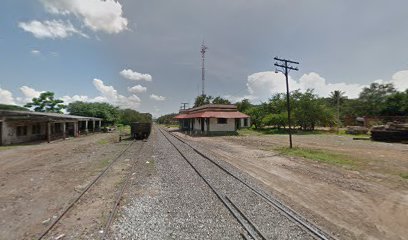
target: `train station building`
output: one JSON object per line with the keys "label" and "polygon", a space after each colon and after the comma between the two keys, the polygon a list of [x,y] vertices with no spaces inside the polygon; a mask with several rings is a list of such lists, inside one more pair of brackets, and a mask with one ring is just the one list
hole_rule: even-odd
{"label": "train station building", "polygon": [[27,111],[12,111],[0,110],[0,145],[5,145],[23,143],[33,141],[41,141],[41,140],[50,142],[59,139],[64,139],[68,137],[77,137],[83,134],[100,131],[102,122],[101,118],[78,116],[54,113],[33,112]]}
{"label": "train station building", "polygon": [[181,109],[179,115],[173,117],[179,121],[180,130],[186,132],[190,134],[201,134],[205,135],[220,134],[226,134],[236,132],[238,129],[250,127],[250,117],[247,115],[238,111],[236,105],[218,104],[209,104],[198,107],[182,110]]}

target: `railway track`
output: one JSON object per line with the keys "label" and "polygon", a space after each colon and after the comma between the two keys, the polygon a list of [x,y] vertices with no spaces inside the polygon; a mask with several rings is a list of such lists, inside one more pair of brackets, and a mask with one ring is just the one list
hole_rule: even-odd
{"label": "railway track", "polygon": [[[137,163],[137,159],[136,158],[133,162],[129,172],[126,177],[124,182],[120,190],[115,198],[115,201],[108,219],[104,229],[104,234],[103,232],[102,240],[109,239],[110,235],[110,228],[116,215],[121,200],[126,189],[128,185],[134,170]],[[144,143],[148,140],[144,139],[140,148],[138,152],[139,152],[143,149]]]}
{"label": "railway track", "polygon": [[[59,215],[41,234],[37,239],[40,240],[44,239],[48,234],[64,217],[87,192],[95,185],[120,158],[130,147],[132,147],[135,142],[136,141],[133,141],[127,145],[124,149],[119,152],[119,154],[114,157],[110,164],[95,177],[90,184],[88,184],[86,188],[75,198],[69,203],[69,204]],[[143,143],[139,150],[143,147]],[[121,194],[123,194],[123,190],[121,190]],[[117,200],[114,204],[118,204]],[[113,210],[116,212],[116,209]],[[126,183],[127,185],[127,181],[126,179]]]}
{"label": "railway track", "polygon": [[[234,179],[251,191],[268,204],[288,218],[292,222],[299,226],[311,236],[316,239],[328,240],[337,238],[331,236],[299,214],[274,197],[264,193],[252,186],[242,179],[230,171],[184,140],[174,134],[163,129],[159,128],[160,131],[169,142],[175,148],[194,170],[212,190],[223,203],[242,226],[245,230],[251,239],[267,239],[264,234],[259,231],[257,226],[233,203],[228,196],[224,195],[214,187],[180,150],[180,148],[175,145],[173,141],[177,141],[189,147],[196,153],[226,174]],[[171,140],[169,136],[173,138]]]}

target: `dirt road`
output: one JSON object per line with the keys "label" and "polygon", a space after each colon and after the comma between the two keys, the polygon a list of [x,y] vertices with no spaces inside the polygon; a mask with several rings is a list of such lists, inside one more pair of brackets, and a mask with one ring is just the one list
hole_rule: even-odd
{"label": "dirt road", "polygon": [[[49,144],[45,143],[22,146],[4,147],[0,149],[0,239],[32,239],[38,237],[58,215],[109,163],[129,142],[117,143],[118,135],[114,133],[108,134],[97,134],[56,142]],[[124,174],[131,164],[125,158],[111,171],[103,181],[92,190],[92,198],[86,197],[82,200],[85,204],[77,206],[77,210],[69,214],[63,225],[57,225],[56,229],[47,237],[53,239],[57,236],[74,232],[96,237],[111,206],[116,187],[121,181]]]}
{"label": "dirt road", "polygon": [[180,135],[189,140],[194,141],[196,146],[206,151],[210,151],[218,157],[237,167],[267,185],[271,192],[276,195],[293,208],[337,236],[341,239],[408,239],[408,180],[400,177],[399,172],[408,172],[408,146],[401,144],[393,144],[364,141],[354,141],[349,136],[320,135],[294,136],[294,142],[296,146],[327,150],[352,156],[362,162],[355,169],[348,169],[338,166],[300,158],[282,156],[272,149],[287,145],[287,136],[281,135],[249,136],[205,137],[191,137]]}

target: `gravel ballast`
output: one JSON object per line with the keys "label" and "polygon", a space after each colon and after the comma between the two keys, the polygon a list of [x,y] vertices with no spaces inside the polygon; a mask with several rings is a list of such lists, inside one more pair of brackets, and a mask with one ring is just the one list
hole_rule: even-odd
{"label": "gravel ballast", "polygon": [[119,212],[119,216],[112,229],[114,239],[240,239],[243,231],[241,227],[217,197],[205,183],[167,140],[157,129],[153,129],[151,136],[142,151],[140,163],[136,166],[137,170],[134,175],[134,179],[128,190],[127,196],[130,200]]}
{"label": "gravel ballast", "polygon": [[[227,196],[239,207],[241,211],[255,223],[258,228],[267,239],[313,239],[309,233],[295,223],[258,196],[249,189],[246,186],[224,172],[212,163],[195,152],[190,147],[176,139],[167,133],[165,133],[172,141],[191,162],[210,183],[212,185],[220,192]],[[221,161],[216,161],[217,163],[226,168],[235,175],[245,180],[245,182],[251,186],[257,186],[256,182],[252,180],[249,176],[243,176],[238,169]]]}

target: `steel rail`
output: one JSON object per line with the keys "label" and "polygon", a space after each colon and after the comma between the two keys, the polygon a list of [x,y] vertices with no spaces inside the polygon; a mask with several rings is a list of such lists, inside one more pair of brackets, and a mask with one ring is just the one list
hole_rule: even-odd
{"label": "steel rail", "polygon": [[161,128],[158,129],[168,141],[176,150],[191,167],[200,177],[212,191],[224,205],[247,232],[250,237],[255,240],[261,239],[266,240],[262,233],[248,219],[231,201],[228,197],[224,196],[215,189],[208,181],[198,170],[188,159],[172,141],[166,136]]}
{"label": "steel rail", "polygon": [[[110,227],[115,217],[121,200],[125,190],[127,186],[135,168],[138,158],[136,158],[133,162],[129,172],[127,175],[120,191],[117,195],[113,206],[107,222],[105,226],[103,235],[101,239],[108,239],[110,235]],[[143,142],[141,146],[138,151],[139,153],[143,149],[145,140],[144,142],[144,139]]]}
{"label": "steel rail", "polygon": [[134,141],[133,141],[125,147],[113,160],[91,183],[72,201],[54,221],[37,239],[40,240],[44,238],[53,228],[66,214],[81,198],[97,181],[101,178],[122,155],[133,145]]}
{"label": "steel rail", "polygon": [[223,171],[243,184],[275,208],[282,212],[284,214],[290,219],[294,222],[301,226],[302,228],[306,229],[309,234],[316,238],[324,240],[335,239],[335,237],[331,236],[309,221],[284,204],[280,201],[265,194],[256,189],[238,177],[206,155],[179,137],[172,133],[164,130],[172,136],[188,146],[195,152],[215,165]]}

